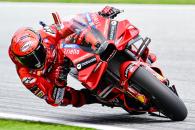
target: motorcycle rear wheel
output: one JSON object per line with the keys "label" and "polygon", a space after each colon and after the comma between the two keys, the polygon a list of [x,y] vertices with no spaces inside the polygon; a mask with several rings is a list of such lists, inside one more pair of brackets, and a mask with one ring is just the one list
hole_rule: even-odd
{"label": "motorcycle rear wheel", "polygon": [[169,118],[174,121],[180,121],[184,120],[187,116],[187,109],[182,100],[166,86],[162,83],[154,76],[148,71],[142,67],[139,67],[132,76],[130,80],[131,80],[131,82],[135,83],[138,88],[139,89],[143,90],[144,93],[149,97],[151,101],[159,111]]}

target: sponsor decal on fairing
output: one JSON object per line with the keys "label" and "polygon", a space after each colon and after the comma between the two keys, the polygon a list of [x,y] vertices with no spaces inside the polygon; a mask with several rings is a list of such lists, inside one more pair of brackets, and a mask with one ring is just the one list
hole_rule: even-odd
{"label": "sponsor decal on fairing", "polygon": [[[66,48],[64,50],[64,54],[69,54],[76,55],[80,54],[80,52],[79,47],[80,49],[79,45],[75,44],[70,44],[62,43],[61,46],[61,48]],[[77,50],[77,48],[78,48],[78,49]]]}
{"label": "sponsor decal on fairing", "polygon": [[114,20],[113,19],[110,23],[109,29],[108,38],[110,40],[114,40],[116,35],[117,28],[118,22]]}
{"label": "sponsor decal on fairing", "polygon": [[95,54],[88,53],[78,58],[73,61],[75,65],[76,64],[79,62],[83,61],[83,60],[88,58],[94,55]]}
{"label": "sponsor decal on fairing", "polygon": [[65,49],[64,51],[64,55],[65,54],[77,55],[80,54],[80,50],[76,49]]}
{"label": "sponsor decal on fairing", "polygon": [[62,48],[80,48],[79,45],[75,44],[72,44],[62,43]]}
{"label": "sponsor decal on fairing", "polygon": [[90,66],[97,62],[97,60],[95,56],[93,56],[83,61],[79,62],[76,66],[78,70],[81,70],[88,67],[89,66]]}

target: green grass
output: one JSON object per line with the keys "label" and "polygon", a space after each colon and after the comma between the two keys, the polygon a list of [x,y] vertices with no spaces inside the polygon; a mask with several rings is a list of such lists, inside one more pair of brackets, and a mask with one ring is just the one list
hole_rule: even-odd
{"label": "green grass", "polygon": [[69,126],[54,124],[43,123],[37,122],[22,121],[10,120],[0,119],[0,130],[94,130],[96,129],[87,128],[77,127]]}
{"label": "green grass", "polygon": [[7,1],[22,2],[59,2],[74,3],[132,3],[147,4],[195,4],[195,0],[0,0],[1,1]]}

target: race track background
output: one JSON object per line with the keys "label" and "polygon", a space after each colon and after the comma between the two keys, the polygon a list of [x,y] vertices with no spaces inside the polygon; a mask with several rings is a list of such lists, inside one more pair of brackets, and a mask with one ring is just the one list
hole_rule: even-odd
{"label": "race track background", "polygon": [[[187,129],[191,130],[195,129],[195,55],[194,57],[195,49],[195,6],[179,6],[171,5],[173,6],[165,5],[162,6],[158,5],[112,5],[115,7],[125,10],[125,13],[121,14],[117,19],[128,19],[136,26],[140,29],[142,35],[152,37],[152,42],[150,47],[153,52],[157,54],[158,60],[157,65],[161,67],[165,74],[176,87],[181,98],[187,106],[189,113],[187,119],[182,122],[173,122],[167,119],[149,116],[148,114],[131,116],[121,109],[113,109],[96,104],[92,105],[87,105],[81,108],[74,108],[70,106],[66,107],[59,107],[55,108],[48,105],[43,101],[34,96],[27,90],[24,87],[21,83],[16,73],[14,65],[8,57],[7,51],[10,43],[11,37],[17,28],[24,26],[31,26],[37,29],[41,27],[38,25],[39,19],[49,24],[54,23],[50,13],[53,12],[58,11],[64,20],[70,18],[73,14],[90,11],[97,11],[103,8],[104,4],[101,5],[97,4],[57,4],[23,3],[19,4],[7,3],[0,3],[0,57],[1,61],[0,66],[0,113],[6,113],[23,115],[44,118],[52,120],[57,120],[64,124],[69,123],[79,123],[96,124],[114,126],[125,128],[132,128],[149,130],[158,129],[174,130]],[[83,87],[76,81],[69,76],[69,85],[77,89],[78,89]]]}

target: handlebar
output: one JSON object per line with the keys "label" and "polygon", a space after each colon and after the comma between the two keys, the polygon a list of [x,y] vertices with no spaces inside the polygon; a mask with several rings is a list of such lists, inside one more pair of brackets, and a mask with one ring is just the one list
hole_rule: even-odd
{"label": "handlebar", "polygon": [[124,10],[121,10],[117,9],[116,9],[114,14],[113,12],[113,14],[108,17],[111,18],[116,15],[124,12]]}

